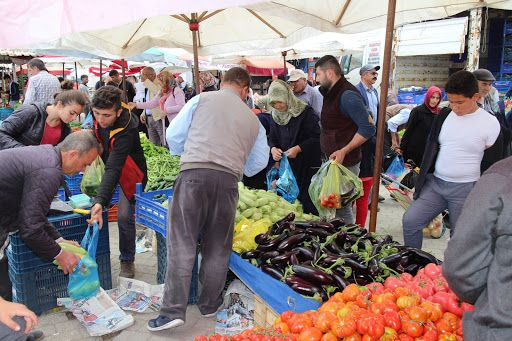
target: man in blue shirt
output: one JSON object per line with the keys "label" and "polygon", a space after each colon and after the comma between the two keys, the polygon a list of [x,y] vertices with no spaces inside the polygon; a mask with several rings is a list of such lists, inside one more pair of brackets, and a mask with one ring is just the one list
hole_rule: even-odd
{"label": "man in blue shirt", "polygon": [[376,124],[379,107],[379,96],[377,90],[373,86],[377,80],[378,74],[377,70],[380,70],[380,66],[376,66],[368,64],[363,66],[362,66],[359,72],[361,77],[361,81],[356,85],[363,98],[364,103],[368,108],[371,113],[373,118],[374,124]]}
{"label": "man in blue shirt", "polygon": [[295,96],[305,102],[312,108],[319,117],[322,110],[323,101],[323,97],[318,88],[313,87],[308,84],[306,75],[301,69],[296,69],[291,71],[289,76],[288,83],[292,86],[292,90]]}
{"label": "man in blue shirt", "polygon": [[152,332],[177,327],[184,324],[191,278],[196,256],[197,241],[201,235],[200,245],[202,257],[199,276],[202,286],[197,306],[204,317],[213,317],[223,302],[222,293],[224,289],[232,243],[235,216],[238,199],[238,182],[243,175],[252,176],[264,169],[267,165],[270,151],[267,143],[266,132],[256,117],[244,102],[250,88],[250,76],[244,69],[236,67],[226,71],[219,91],[201,93],[189,100],[167,129],[166,135],[169,148],[172,154],[181,155],[180,175],[175,183],[172,204],[170,208],[167,241],[167,272],[163,300],[159,316],[149,321],[147,327]]}

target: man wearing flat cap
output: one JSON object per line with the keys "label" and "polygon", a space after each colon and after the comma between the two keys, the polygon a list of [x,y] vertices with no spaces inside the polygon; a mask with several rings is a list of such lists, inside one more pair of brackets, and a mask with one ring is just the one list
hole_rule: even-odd
{"label": "man wearing flat cap", "polygon": [[317,88],[310,86],[307,81],[307,76],[301,69],[295,69],[290,72],[288,82],[291,86],[293,92],[296,97],[302,100],[312,107],[316,114],[319,116],[322,110],[323,101],[323,97]]}
{"label": "man wearing flat cap", "polygon": [[374,124],[376,124],[379,107],[379,96],[377,90],[372,86],[376,83],[378,75],[378,70],[380,70],[380,66],[377,66],[369,64],[362,66],[359,72],[360,74],[361,80],[356,86],[363,98],[364,103],[371,113],[373,120]]}
{"label": "man wearing flat cap", "polygon": [[491,91],[493,88],[493,83],[496,79],[490,71],[486,69],[478,69],[472,72],[478,82],[479,92],[481,97],[478,102],[479,106],[488,112],[497,117],[501,124],[501,112],[497,102],[491,93]]}

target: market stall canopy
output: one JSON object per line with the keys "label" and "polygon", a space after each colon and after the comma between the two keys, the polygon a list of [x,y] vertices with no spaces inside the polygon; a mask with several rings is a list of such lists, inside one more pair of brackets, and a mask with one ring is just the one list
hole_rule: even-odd
{"label": "market stall canopy", "polygon": [[[283,62],[282,58],[276,57],[266,57],[262,58],[242,58],[237,64],[245,65],[246,70],[252,75],[261,76],[270,76],[283,74],[285,71],[283,67]],[[296,68],[292,64],[286,63],[287,70],[291,70]]]}
{"label": "market stall canopy", "polygon": [[[18,36],[17,46],[40,42],[34,46],[41,48],[67,48],[99,54],[106,53],[123,57],[136,55],[154,46],[175,48],[180,47],[192,52],[192,34],[189,29],[190,13],[197,12],[199,24],[199,54],[213,56],[244,51],[271,49],[287,49],[303,39],[318,35],[320,31],[354,33],[385,27],[387,1],[352,0],[326,0],[319,2],[301,0],[247,1],[215,1],[213,6],[206,1],[194,1],[187,4],[183,1],[164,2],[152,0],[136,11],[126,9],[125,3],[119,6],[119,1],[110,1],[94,7],[97,0],[85,2],[79,21],[73,21],[69,17],[79,6],[79,2],[66,2],[72,11],[57,10],[50,13],[40,8],[37,14],[33,12],[39,3],[22,8],[27,12],[18,11],[20,6],[16,7],[16,14],[23,19],[28,14],[33,21],[22,27],[18,22],[12,24],[19,29],[13,30],[9,21],[0,34],[0,46],[8,46],[12,36]],[[396,25],[442,18],[477,7],[512,8],[512,1],[488,0],[397,0]],[[39,21],[44,21],[45,29],[33,30]],[[52,27],[54,22],[62,24],[58,35]],[[30,36],[29,32],[41,32],[46,37]],[[15,18],[9,12],[13,10],[9,8],[4,17]],[[56,13],[61,13],[61,20],[54,20]],[[88,21],[89,16],[94,17],[93,23]],[[117,14],[106,18],[107,13]],[[95,12],[96,7],[102,10]],[[70,28],[71,23],[77,25]],[[100,21],[95,26],[94,21]]]}
{"label": "market stall canopy", "polygon": [[116,0],[105,1],[101,0],[76,1],[62,0],[29,1],[9,0],[2,0],[2,29],[0,33],[0,46],[4,48],[13,48],[30,45],[35,43],[46,42],[77,32],[105,29],[130,23],[135,21],[160,15],[164,13],[169,15],[196,12],[211,11],[223,8],[253,4],[262,0],[223,0],[219,1],[201,0],[175,0],[171,1],[151,0],[146,0],[138,6],[129,5],[126,1]]}

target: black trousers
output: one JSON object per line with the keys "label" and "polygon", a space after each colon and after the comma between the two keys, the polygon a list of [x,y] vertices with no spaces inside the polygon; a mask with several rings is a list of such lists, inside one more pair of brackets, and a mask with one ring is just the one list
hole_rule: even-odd
{"label": "black trousers", "polygon": [[7,258],[4,254],[4,256],[0,261],[0,296],[4,299],[8,301],[12,301],[12,284],[9,277],[8,272],[8,263]]}

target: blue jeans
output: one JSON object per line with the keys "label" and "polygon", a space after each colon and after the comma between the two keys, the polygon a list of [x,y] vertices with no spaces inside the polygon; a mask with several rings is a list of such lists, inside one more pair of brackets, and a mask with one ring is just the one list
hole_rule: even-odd
{"label": "blue jeans", "polygon": [[450,234],[453,235],[457,221],[465,201],[476,182],[464,183],[455,183],[442,180],[432,174],[428,174],[419,198],[413,201],[403,216],[403,225],[404,245],[418,248],[422,248],[423,234],[422,229],[447,208],[449,213],[451,227]]}
{"label": "blue jeans", "polygon": [[135,218],[135,204],[129,202],[121,189],[120,189],[118,207],[118,217],[119,239],[119,247],[120,255],[119,259],[122,261],[134,261],[135,255],[135,241],[136,237]]}

